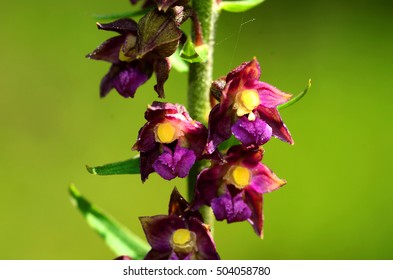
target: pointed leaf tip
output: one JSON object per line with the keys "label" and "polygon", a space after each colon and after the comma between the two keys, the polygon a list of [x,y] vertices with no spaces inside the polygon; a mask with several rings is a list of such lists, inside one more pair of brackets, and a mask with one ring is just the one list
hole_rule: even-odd
{"label": "pointed leaf tip", "polygon": [[91,228],[104,239],[105,242],[112,251],[117,255],[125,255],[129,256],[133,259],[143,259],[147,252],[149,251],[150,247],[147,243],[113,218],[106,214],[100,209],[84,198],[75,186],[72,183],[69,187],[69,193],[71,197],[71,200],[74,205],[82,214]]}
{"label": "pointed leaf tip", "polygon": [[97,175],[97,174],[94,167],[91,167],[87,165],[86,164],[86,168],[88,172],[92,174]]}
{"label": "pointed leaf tip", "polygon": [[265,1],[263,0],[243,0],[241,1],[222,1],[219,5],[219,10],[224,10],[230,12],[244,12],[255,7]]}
{"label": "pointed leaf tip", "polygon": [[87,165],[86,166],[87,171],[92,174],[105,176],[106,175],[113,175],[134,174],[139,174],[140,172],[140,161],[139,156],[123,161],[112,163],[106,164],[101,166],[91,167]]}
{"label": "pointed leaf tip", "polygon": [[287,102],[278,106],[277,109],[280,110],[281,110],[295,104],[296,103],[306,95],[311,86],[311,79],[309,79],[306,87],[303,91],[291,99]]}

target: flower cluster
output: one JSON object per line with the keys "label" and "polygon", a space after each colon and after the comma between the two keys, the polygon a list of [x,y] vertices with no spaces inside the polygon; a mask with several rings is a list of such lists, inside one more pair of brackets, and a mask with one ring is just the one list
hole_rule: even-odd
{"label": "flower cluster", "polygon": [[[188,210],[197,211],[204,205],[210,206],[218,222],[226,219],[227,223],[248,221],[258,236],[263,237],[263,195],[279,188],[287,182],[279,178],[267,167],[261,163],[264,151],[261,145],[267,142],[273,136],[292,144],[293,141],[277,110],[277,106],[289,100],[291,96],[266,83],[259,81],[260,69],[258,62],[255,58],[249,62],[244,63],[232,71],[227,76],[212,83],[212,92],[220,101],[210,112],[208,130],[203,124],[191,119],[184,107],[177,104],[155,102],[146,110],[145,117],[147,122],[141,129],[134,147],[140,154],[142,180],[144,181],[150,173],[155,171],[167,181],[177,177],[185,178],[196,161],[210,158],[211,166],[202,170],[197,177],[194,199]],[[153,253],[149,253],[148,257],[177,258],[173,254],[173,241],[168,237],[174,238],[176,232],[180,235],[183,231],[175,231],[180,227],[190,227],[193,222],[172,215],[141,218],[142,224],[149,241],[153,247]],[[166,242],[165,253],[157,253],[154,248],[161,248],[150,235],[160,228],[165,228],[161,242]],[[224,154],[218,148],[219,144],[232,136],[237,138],[242,144],[233,146]],[[192,236],[187,233],[187,240]],[[170,223],[170,227],[163,226]]]}
{"label": "flower cluster", "polygon": [[[229,223],[247,221],[259,237],[263,238],[263,200],[264,194],[274,191],[286,184],[285,180],[281,179],[262,162],[264,152],[263,145],[274,137],[290,144],[294,142],[278,111],[278,106],[289,101],[292,96],[260,80],[261,72],[259,62],[255,58],[236,67],[225,76],[211,82],[210,95],[215,101],[209,114],[207,127],[197,120],[192,119],[183,105],[156,101],[149,105],[145,113],[146,122],[139,131],[136,141],[132,148],[140,153],[140,171],[142,183],[146,181],[151,173],[155,172],[167,181],[179,177],[185,179],[198,161],[207,160],[210,164],[201,164],[204,170],[195,170],[198,175],[195,179],[193,199],[189,204],[175,188],[170,199],[168,215],[145,216],[139,218],[151,249],[144,259],[219,259],[209,226],[205,224],[199,210],[204,206],[211,207],[217,220]],[[189,0],[130,0],[131,4],[139,3],[149,11],[137,22],[130,19],[121,19],[105,24],[98,23],[98,29],[115,32],[119,34],[107,40],[86,57],[111,62],[111,68],[101,81],[100,90],[101,97],[106,96],[113,88],[124,97],[133,97],[137,89],[155,73],[157,83],[154,88],[160,98],[164,98],[164,84],[168,77],[171,66],[169,58],[180,46],[200,46],[203,42],[199,22],[192,8],[188,6]],[[191,17],[194,28],[193,44],[185,44],[186,37],[179,25]],[[230,138],[235,138],[237,143],[228,148],[221,144],[225,141],[232,143]],[[117,259],[128,259],[125,255]]]}

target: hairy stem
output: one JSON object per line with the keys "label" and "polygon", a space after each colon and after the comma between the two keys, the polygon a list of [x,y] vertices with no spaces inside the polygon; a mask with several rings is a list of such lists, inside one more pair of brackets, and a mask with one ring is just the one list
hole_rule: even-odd
{"label": "hairy stem", "polygon": [[[215,37],[215,28],[218,15],[216,0],[192,0],[192,6],[200,21],[204,43],[208,45],[208,57],[206,63],[192,63],[190,67],[188,85],[188,109],[192,118],[205,124],[206,125],[208,121],[208,116],[211,109],[209,96],[212,79],[213,61],[213,56]],[[198,162],[193,168],[190,173],[188,181],[188,190],[190,201],[194,194],[194,188],[197,175],[206,164],[202,162]],[[211,209],[206,207],[201,209],[205,222],[212,226],[214,221]],[[195,34],[195,30],[193,30],[194,36]]]}

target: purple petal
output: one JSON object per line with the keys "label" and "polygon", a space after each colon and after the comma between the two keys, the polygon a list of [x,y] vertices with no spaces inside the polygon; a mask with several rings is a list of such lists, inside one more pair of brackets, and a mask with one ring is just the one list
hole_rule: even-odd
{"label": "purple petal", "polygon": [[248,220],[249,222],[252,226],[254,230],[260,238],[263,238],[263,198],[262,194],[257,193],[247,188],[246,188],[244,192],[245,196],[245,201],[251,210],[251,215],[249,219]]}
{"label": "purple petal", "polygon": [[283,92],[271,85],[263,82],[257,82],[256,81],[255,86],[254,88],[258,91],[260,100],[261,101],[261,105],[265,107],[274,108],[281,104],[282,104],[286,102],[290,99],[291,99],[292,95]]}
{"label": "purple petal", "polygon": [[237,122],[232,126],[232,132],[234,135],[243,145],[248,146],[254,145],[255,146],[259,146],[267,142],[271,138],[272,134],[272,128],[268,125],[261,119],[257,118],[253,121],[248,120],[247,116],[242,116],[244,117],[239,118]]}
{"label": "purple petal", "polygon": [[279,178],[267,167],[263,164],[262,163],[258,163],[258,164],[252,171],[252,180],[249,187],[247,187],[252,189],[256,192],[262,194],[266,193],[271,192],[281,187],[286,184],[286,181]]}
{"label": "purple petal", "polygon": [[203,223],[203,219],[199,211],[195,211],[189,210],[189,204],[178,191],[176,186],[172,192],[170,199],[168,213],[170,215],[174,215],[187,219],[193,217],[197,219]]}
{"label": "purple petal", "polygon": [[176,175],[174,170],[173,155],[170,150],[165,152],[164,153],[163,152],[153,164],[153,169],[162,177],[167,180],[175,179]]}
{"label": "purple petal", "polygon": [[234,164],[239,164],[239,160],[246,168],[252,169],[259,165],[263,157],[263,151],[262,147],[258,147],[246,148],[244,146],[240,145],[235,145],[237,146],[233,146],[228,150],[226,160],[228,165],[230,166]]}
{"label": "purple petal", "polygon": [[173,251],[169,257],[169,260],[191,260],[192,254],[193,253],[185,254],[177,253]]}
{"label": "purple petal", "polygon": [[104,42],[91,53],[85,56],[88,57],[86,58],[97,60],[102,60],[113,63],[120,63],[119,56],[119,52],[122,45],[124,42],[125,38],[124,34],[119,36],[113,37],[109,39]]}
{"label": "purple petal", "polygon": [[255,57],[252,61],[242,63],[242,64],[233,70],[228,74],[226,79],[227,81],[228,82],[234,79],[239,78],[241,79],[241,84],[243,85],[249,81],[255,80],[259,80],[261,73],[260,67],[259,63]]}
{"label": "purple petal", "polygon": [[287,128],[283,122],[279,113],[277,109],[275,108],[269,108],[262,106],[258,106],[258,108],[257,109],[261,119],[263,119],[272,129],[272,135],[278,138],[283,141],[287,142],[290,144],[294,144],[294,142]]}
{"label": "purple petal", "polygon": [[172,252],[169,257],[169,260],[179,260],[179,258],[177,254],[173,251]]}
{"label": "purple petal", "polygon": [[219,144],[226,140],[231,136],[232,114],[231,110],[222,110],[220,107],[221,104],[217,104],[211,111],[209,116],[208,137],[208,141],[206,149],[209,154],[213,153]]}
{"label": "purple petal", "polygon": [[132,149],[137,150],[141,152],[148,152],[154,149],[158,149],[159,148],[158,144],[155,139],[154,130],[155,126],[157,125],[157,121],[153,122],[149,122],[144,125],[139,131],[138,134],[138,138]]}
{"label": "purple petal", "polygon": [[137,63],[128,63],[123,65],[122,69],[114,79],[113,84],[117,91],[124,97],[133,97],[138,87],[147,81],[150,77],[152,73],[152,69],[147,68],[140,64],[141,63],[135,62]]}
{"label": "purple petal", "polygon": [[202,158],[202,155],[205,150],[207,139],[208,132],[206,127],[202,124],[198,122],[194,121],[182,121],[179,125],[180,129],[184,132],[184,136],[179,138],[179,142],[184,146],[189,146],[189,149],[193,150],[198,160]]}
{"label": "purple petal", "polygon": [[140,155],[140,166],[141,178],[142,182],[145,182],[148,177],[150,173],[154,172],[153,165],[153,164],[157,159],[159,156],[159,145],[157,144],[156,143],[157,147],[148,152],[141,152]]}
{"label": "purple petal", "polygon": [[195,197],[191,207],[194,210],[198,210],[202,205],[206,205],[210,206],[211,202],[217,195],[218,190],[222,183],[224,174],[226,173],[228,168],[224,166],[217,165],[210,168],[207,168],[201,171],[197,178],[194,197]]}
{"label": "purple petal", "polygon": [[181,259],[183,260],[191,260],[191,258],[192,254],[190,254],[192,253],[188,254]]}
{"label": "purple petal", "polygon": [[216,250],[216,246],[215,245],[212,237],[205,225],[204,225],[198,220],[194,218],[190,218],[188,221],[188,229],[196,234],[196,241],[198,250],[195,256],[196,259],[205,260],[216,260],[220,259],[220,258]]}
{"label": "purple petal", "polygon": [[146,260],[166,260],[170,259],[171,253],[173,253],[169,250],[162,251],[158,251],[153,249],[151,250],[150,250],[144,258]]}
{"label": "purple petal", "polygon": [[171,215],[171,214],[179,216],[183,216],[185,211],[189,206],[189,204],[179,192],[175,186],[171,194],[169,205],[168,214]]}
{"label": "purple petal", "polygon": [[164,151],[155,162],[153,165],[154,170],[162,177],[167,180],[171,180],[177,176],[183,178],[187,176],[196,159],[196,157],[193,151],[186,148],[183,148],[177,145],[173,153],[169,148],[164,147]]}
{"label": "purple petal", "polygon": [[100,23],[97,23],[97,27],[100,29],[108,31],[113,31],[117,32],[121,34],[130,33],[132,33],[136,35],[137,31],[137,24],[134,20],[126,18],[122,18],[117,20],[116,21],[104,24]]}
{"label": "purple petal", "polygon": [[187,113],[185,107],[181,105],[165,102],[154,101],[148,108],[146,112],[145,113],[145,119],[148,121],[158,120],[165,117],[166,115],[173,114],[171,115]]}
{"label": "purple petal", "polygon": [[146,217],[141,217],[139,218],[146,236],[148,243],[151,245],[152,249],[161,252],[168,252],[172,251],[170,243],[171,238],[174,231],[181,228],[185,228],[185,222],[180,218],[174,215],[156,215],[158,216]]}
{"label": "purple petal", "polygon": [[163,88],[165,82],[168,78],[170,69],[171,69],[171,65],[168,58],[164,58],[166,59],[160,59],[155,61],[154,66],[154,70],[156,77],[157,83],[154,87],[155,90],[160,98],[164,98],[165,97],[164,88],[164,86]]}
{"label": "purple petal", "polygon": [[231,195],[229,191],[227,191],[221,196],[212,200],[211,205],[215,216],[217,220],[221,221],[225,219],[229,222],[227,223],[242,221],[247,220],[251,215],[251,210],[243,200],[243,192],[240,192],[233,197]]}
{"label": "purple petal", "polygon": [[102,79],[100,85],[100,97],[102,98],[106,96],[110,91],[110,90],[114,88],[114,80],[117,76],[121,69],[120,65],[116,64],[112,64],[108,72]]}

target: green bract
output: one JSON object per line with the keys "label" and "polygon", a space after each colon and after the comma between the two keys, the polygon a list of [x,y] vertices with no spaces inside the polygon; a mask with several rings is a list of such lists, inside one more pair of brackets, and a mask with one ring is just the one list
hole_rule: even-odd
{"label": "green bract", "polygon": [[207,59],[208,50],[208,46],[204,44],[199,46],[195,46],[192,42],[191,40],[187,40],[182,49],[180,52],[180,57],[184,60],[191,63],[198,63],[205,62]]}
{"label": "green bract", "polygon": [[304,97],[310,88],[311,86],[311,79],[309,79],[308,83],[305,89],[300,93],[296,96],[291,99],[287,102],[283,104],[278,106],[277,108],[280,110],[281,110],[290,106],[296,103],[302,98]]}

